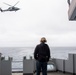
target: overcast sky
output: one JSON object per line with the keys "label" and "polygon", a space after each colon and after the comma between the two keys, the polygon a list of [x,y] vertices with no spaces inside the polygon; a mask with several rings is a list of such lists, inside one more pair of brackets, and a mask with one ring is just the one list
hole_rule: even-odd
{"label": "overcast sky", "polygon": [[[19,2],[19,3],[15,6],[20,8],[20,10],[16,12],[12,11],[14,12],[0,12],[0,47],[13,47],[11,46],[19,47],[34,46],[39,43],[41,37],[46,37],[47,41],[47,43],[51,46],[76,46],[76,22],[74,21],[69,21],[68,18],[68,8],[69,10],[67,0],[19,0]],[[14,5],[18,0],[0,0],[0,6],[2,9],[6,9],[10,6],[8,6],[2,3],[5,2],[11,5]]]}

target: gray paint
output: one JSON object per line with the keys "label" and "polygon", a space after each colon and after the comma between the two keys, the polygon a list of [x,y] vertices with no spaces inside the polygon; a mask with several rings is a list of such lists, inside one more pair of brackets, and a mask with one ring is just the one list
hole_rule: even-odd
{"label": "gray paint", "polygon": [[74,54],[74,72],[76,75],[76,54]]}
{"label": "gray paint", "polygon": [[1,52],[0,54],[0,75],[1,75]]}
{"label": "gray paint", "polygon": [[2,60],[1,63],[1,75],[12,75],[11,65],[11,61],[9,60]]}
{"label": "gray paint", "polygon": [[57,70],[62,71],[64,71],[64,60],[62,59],[57,59],[55,60],[56,62]]}
{"label": "gray paint", "polygon": [[32,59],[24,59],[23,62],[23,74],[27,74],[34,73],[34,60]]}
{"label": "gray paint", "polygon": [[68,72],[73,73],[73,54],[69,54],[69,60],[65,60],[65,72]]}
{"label": "gray paint", "polygon": [[12,60],[9,56],[8,60],[5,60],[2,56],[1,58],[1,53],[0,55],[0,75],[12,75],[12,72],[11,63]]}

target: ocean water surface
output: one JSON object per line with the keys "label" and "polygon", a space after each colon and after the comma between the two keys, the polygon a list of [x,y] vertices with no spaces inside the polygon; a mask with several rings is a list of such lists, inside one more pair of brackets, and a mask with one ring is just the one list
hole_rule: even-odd
{"label": "ocean water surface", "polygon": [[[22,60],[23,62],[23,57],[26,56],[26,59],[30,59],[30,57],[31,55],[33,59],[34,48],[35,49],[34,47],[0,47],[0,53],[2,53],[2,56],[5,57],[6,60],[8,57],[13,57],[12,66],[12,71],[22,71],[23,69],[22,70],[23,66],[23,64]],[[76,47],[50,47],[51,57],[52,58],[57,58],[64,59],[68,59],[68,54],[70,53],[74,53],[75,55],[76,51]]]}

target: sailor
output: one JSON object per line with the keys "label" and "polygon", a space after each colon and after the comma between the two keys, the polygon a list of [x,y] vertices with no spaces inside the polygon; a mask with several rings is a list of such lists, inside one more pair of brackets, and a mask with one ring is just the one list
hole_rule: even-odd
{"label": "sailor", "polygon": [[36,68],[37,74],[35,75],[40,75],[41,70],[42,70],[42,74],[45,75],[47,75],[47,62],[49,61],[50,57],[50,49],[48,45],[44,43],[47,42],[46,38],[44,37],[42,37],[40,41],[40,44],[37,45],[34,52],[34,57],[36,60]]}

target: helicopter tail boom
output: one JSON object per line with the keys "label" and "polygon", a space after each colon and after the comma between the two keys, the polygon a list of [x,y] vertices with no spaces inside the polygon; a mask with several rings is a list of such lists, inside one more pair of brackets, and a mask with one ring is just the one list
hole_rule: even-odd
{"label": "helicopter tail boom", "polygon": [[0,7],[0,11],[3,12],[3,11]]}

